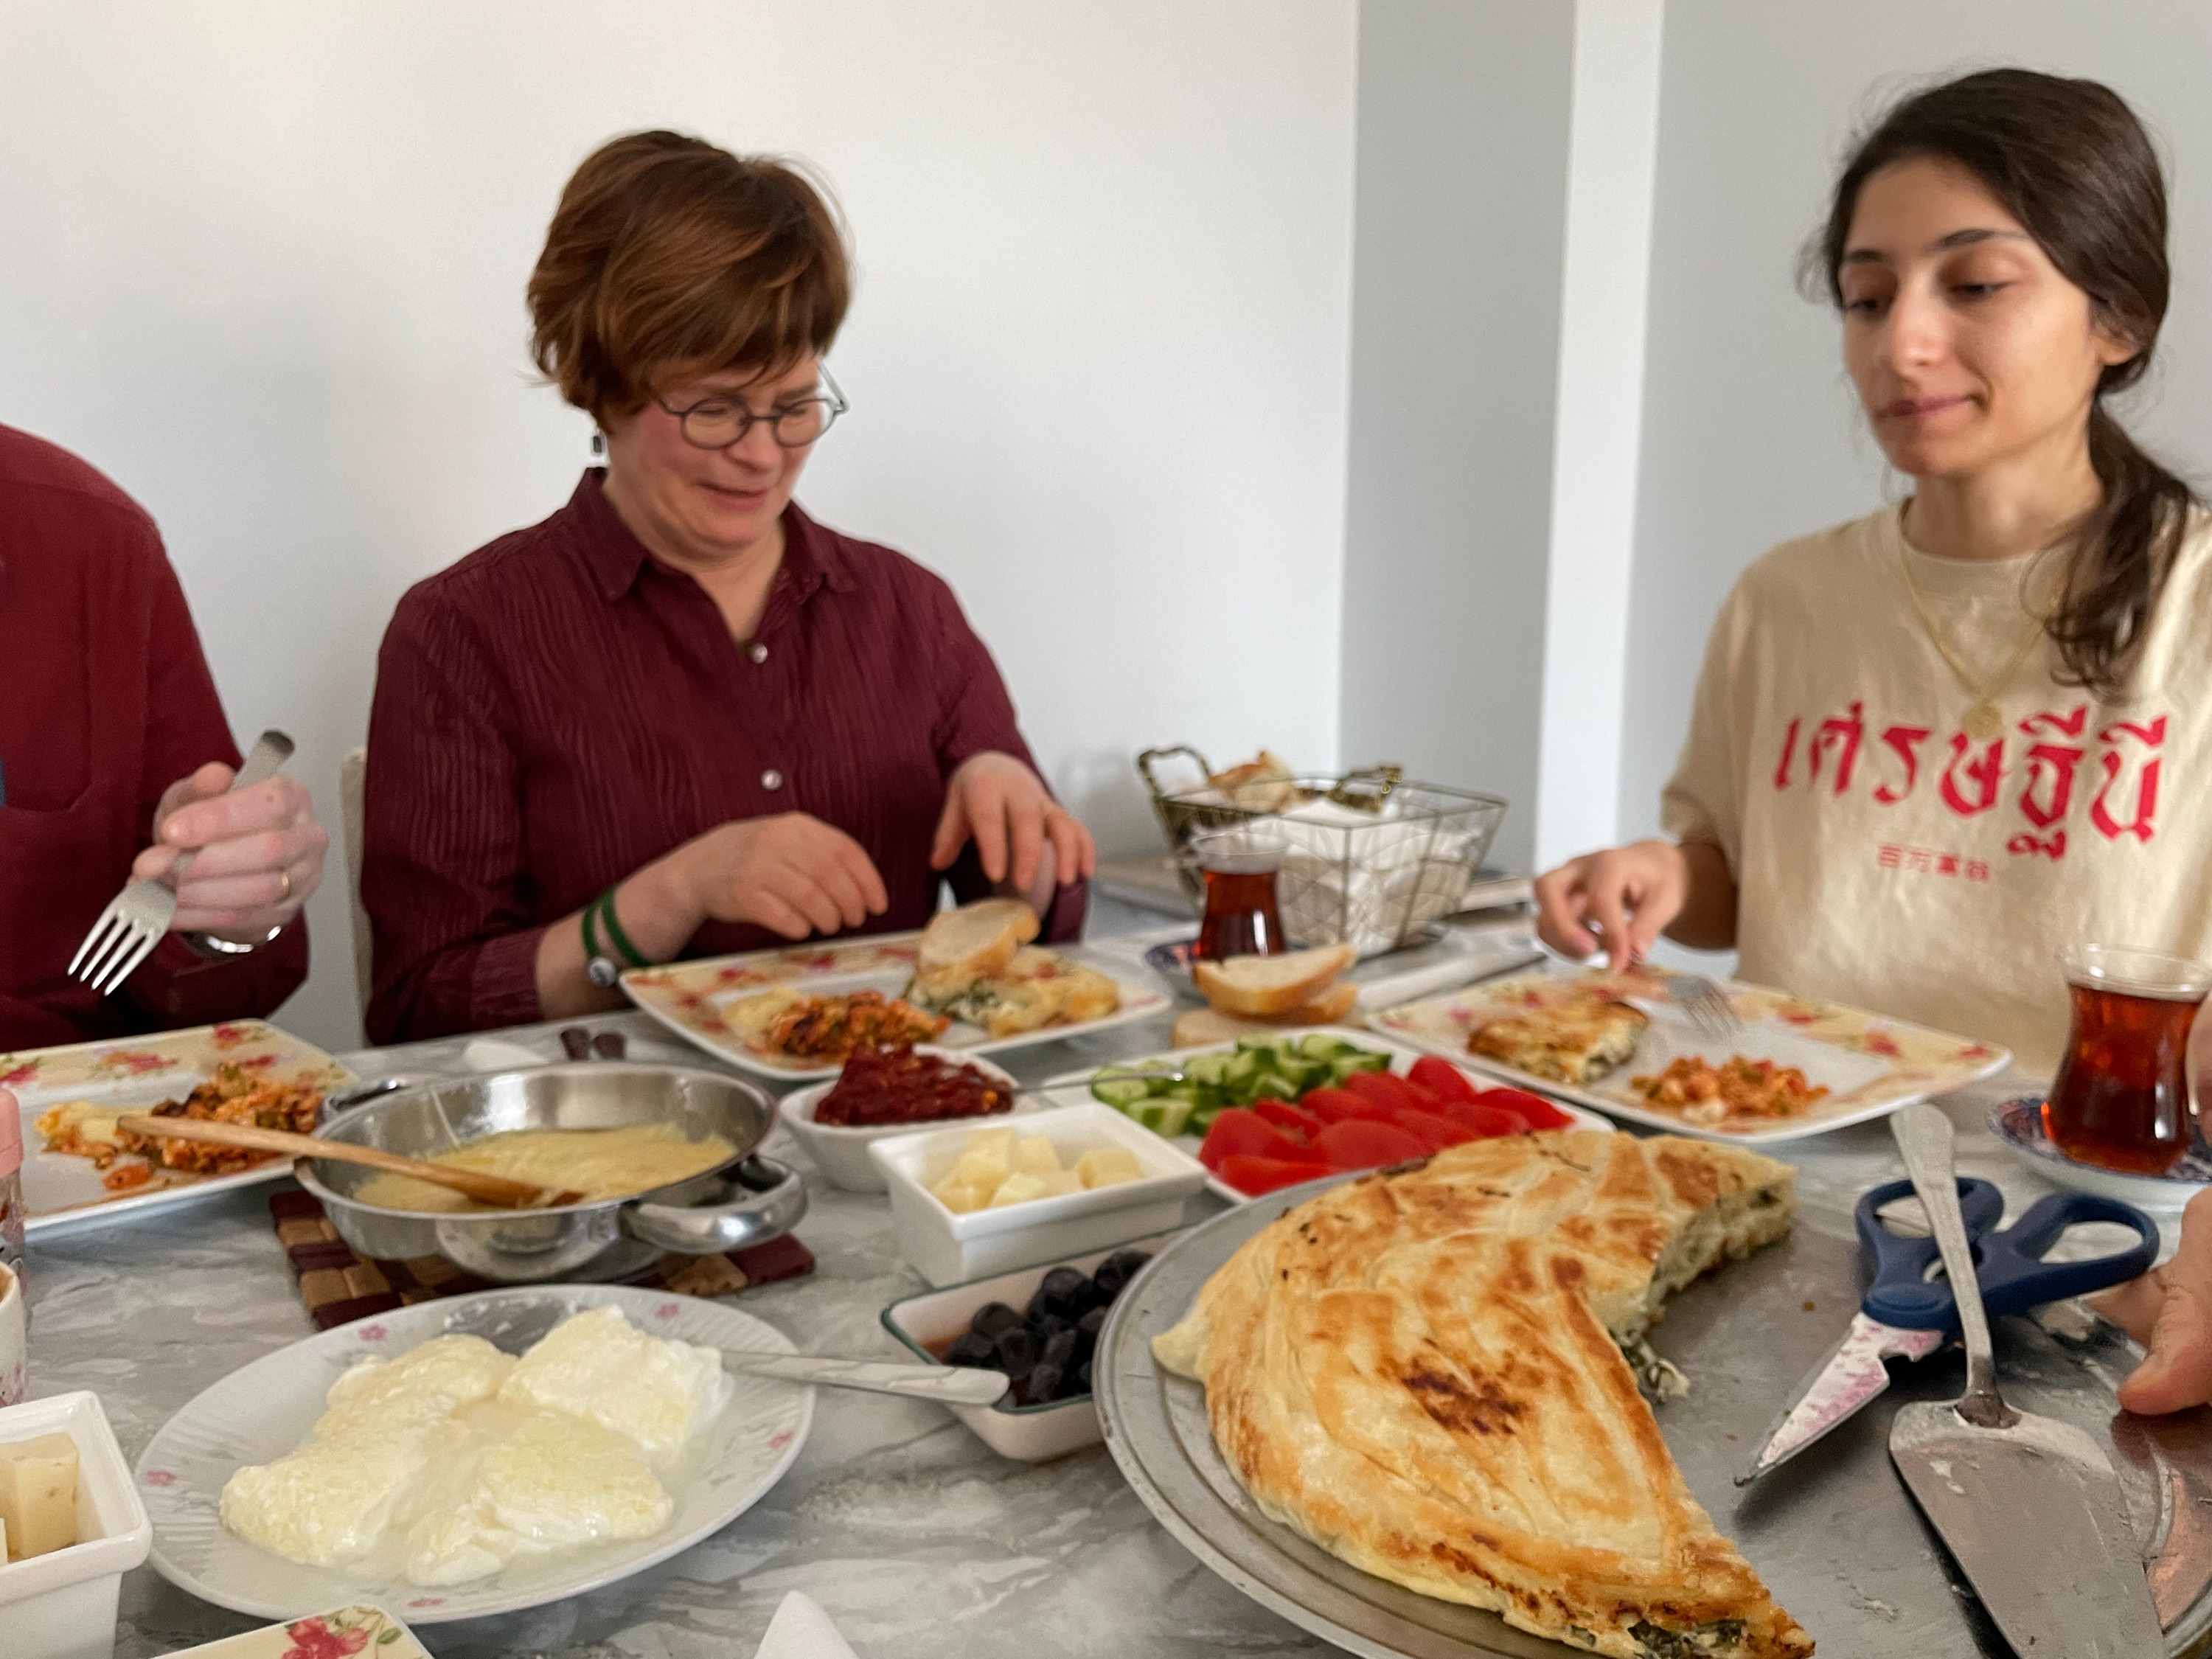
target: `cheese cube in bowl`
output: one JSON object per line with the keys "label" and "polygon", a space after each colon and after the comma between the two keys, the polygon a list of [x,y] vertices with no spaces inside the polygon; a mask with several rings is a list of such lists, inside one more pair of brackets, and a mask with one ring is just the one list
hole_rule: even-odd
{"label": "cheese cube in bowl", "polygon": [[1103,1103],[1086,1102],[1024,1115],[1012,1127],[958,1125],[875,1141],[868,1152],[884,1178],[901,1252],[932,1284],[944,1285],[1103,1248],[1181,1224],[1186,1203],[1206,1184],[1205,1169],[1183,1152]]}

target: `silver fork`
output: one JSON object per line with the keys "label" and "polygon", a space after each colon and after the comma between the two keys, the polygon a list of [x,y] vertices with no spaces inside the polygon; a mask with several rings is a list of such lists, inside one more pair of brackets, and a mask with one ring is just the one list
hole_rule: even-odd
{"label": "silver fork", "polygon": [[[70,975],[93,987],[103,997],[118,989],[169,930],[178,903],[172,886],[143,878],[128,883],[96,919],[69,967]],[[294,753],[295,744],[285,733],[272,730],[263,732],[235,777],[230,792],[251,787],[276,774]],[[194,855],[186,852],[174,862],[172,878],[186,870]]]}
{"label": "silver fork", "polygon": [[1713,979],[1697,974],[1669,973],[1665,981],[1671,1001],[1682,1009],[1698,1034],[1715,1042],[1733,1042],[1743,1030],[1743,1023],[1725,993]]}

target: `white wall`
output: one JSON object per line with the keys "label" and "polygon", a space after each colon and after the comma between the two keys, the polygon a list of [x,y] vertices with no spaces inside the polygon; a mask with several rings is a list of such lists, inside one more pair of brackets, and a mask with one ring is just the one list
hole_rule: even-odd
{"label": "white wall", "polygon": [[[1266,741],[1312,765],[1336,760],[1355,34],[1355,0],[744,0],[612,7],[573,0],[372,0],[306,8],[284,0],[0,0],[0,417],[78,450],[142,499],[164,526],[238,732],[280,723],[302,741],[298,768],[334,824],[337,758],[362,736],[377,640],[400,591],[489,538],[556,508],[583,461],[586,423],[527,374],[522,288],[562,181],[589,148],[617,131],[670,125],[737,148],[797,153],[827,172],[855,228],[860,283],[835,365],[855,408],[815,459],[800,498],[831,523],[902,547],[951,579],[1005,671],[1046,771],[1114,848],[1153,838],[1128,763],[1135,749],[1180,738],[1230,755]],[[349,1042],[356,1030],[345,916],[337,879],[315,902],[316,974],[285,1019],[311,1038]]]}
{"label": "white wall", "polygon": [[2168,160],[2176,290],[2151,386],[2122,411],[2152,446],[2204,478],[2212,476],[2212,112],[2205,72],[2212,64],[2212,5],[2170,0],[1863,0],[1848,6],[1775,5],[1771,0],[1667,0],[1637,538],[1621,779],[1623,833],[1649,833],[1686,728],[1695,676],[1711,620],[1739,569],[1773,543],[1869,511],[1893,492],[1843,374],[1834,313],[1799,298],[1793,283],[1796,252],[1824,216],[1828,186],[1848,135],[1916,78],[2006,62],[2106,81],[2148,121]]}
{"label": "white wall", "polygon": [[1361,9],[1352,410],[1345,571],[1342,750],[1346,764],[1397,760],[1417,777],[1500,793],[1510,803],[1492,861],[1522,867],[1533,857],[1575,8],[1564,3],[1468,4],[1465,0],[1365,0]]}

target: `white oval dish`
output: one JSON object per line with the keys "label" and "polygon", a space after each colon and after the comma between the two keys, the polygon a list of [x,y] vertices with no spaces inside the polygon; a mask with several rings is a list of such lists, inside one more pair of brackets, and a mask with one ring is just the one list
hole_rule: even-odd
{"label": "white oval dish", "polygon": [[2045,1134],[2042,1121],[2043,1096],[2027,1096],[2008,1100],[1990,1107],[1985,1119],[1991,1132],[2029,1168],[2056,1184],[2125,1202],[2147,1210],[2176,1210],[2212,1184],[2212,1163],[2193,1148],[2166,1175],[2147,1175],[2111,1170],[2079,1162],[2067,1156]]}
{"label": "white oval dish", "polygon": [[1086,1102],[1023,1115],[1022,1131],[1049,1139],[1063,1164],[1072,1164],[1084,1152],[1103,1146],[1121,1146],[1133,1154],[1144,1175],[1133,1182],[964,1213],[954,1213],[929,1191],[929,1184],[948,1170],[971,1133],[995,1125],[996,1120],[969,1121],[873,1142],[868,1154],[885,1176],[897,1243],[904,1258],[938,1287],[1079,1255],[1180,1226],[1186,1201],[1206,1184],[1206,1170],[1189,1156],[1107,1105]]}
{"label": "white oval dish", "polygon": [[[779,1102],[778,1115],[828,1181],[845,1191],[885,1192],[886,1180],[867,1154],[873,1142],[937,1127],[985,1127],[1005,1121],[1006,1115],[867,1127],[825,1126],[816,1121],[815,1110],[837,1083],[836,1078],[794,1091]],[[1012,1075],[978,1054],[935,1045],[916,1044],[915,1053],[937,1055],[952,1063],[971,1067],[1012,1091],[1020,1087]],[[1015,1095],[1012,1111],[1016,1114],[1039,1109],[1036,1097]]]}
{"label": "white oval dish", "polygon": [[501,1572],[464,1584],[433,1588],[290,1563],[230,1534],[216,1514],[222,1486],[240,1465],[272,1462],[298,1446],[323,1411],[329,1386],[358,1358],[395,1357],[438,1335],[460,1331],[482,1336],[510,1352],[520,1352],[568,1315],[612,1304],[649,1334],[720,1348],[791,1353],[794,1345],[774,1327],[736,1310],[669,1292],[615,1285],[550,1285],[496,1290],[395,1310],[319,1334],[246,1365],[201,1393],[164,1425],[137,1462],[134,1483],[155,1527],[150,1564],[172,1583],[213,1604],[264,1618],[295,1617],[300,1609],[368,1601],[392,1608],[415,1626],[520,1610],[600,1588],[668,1559],[718,1530],[771,1490],[805,1443],[813,1410],[812,1388],[733,1374],[734,1397],[687,1452],[682,1471],[665,1479],[676,1510],[657,1534],[508,1564]]}

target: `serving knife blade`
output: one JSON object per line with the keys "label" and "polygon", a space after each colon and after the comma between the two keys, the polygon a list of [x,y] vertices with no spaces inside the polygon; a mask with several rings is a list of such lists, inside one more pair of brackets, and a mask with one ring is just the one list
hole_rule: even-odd
{"label": "serving knife blade", "polygon": [[1941,1331],[1899,1329],[1875,1320],[1863,1311],[1856,1312],[1841,1340],[1810,1373],[1770,1427],[1769,1433],[1750,1467],[1734,1483],[1744,1487],[1820,1439],[1887,1389],[1889,1379],[1886,1361],[1893,1358],[1917,1361],[1935,1352],[1947,1340]]}

